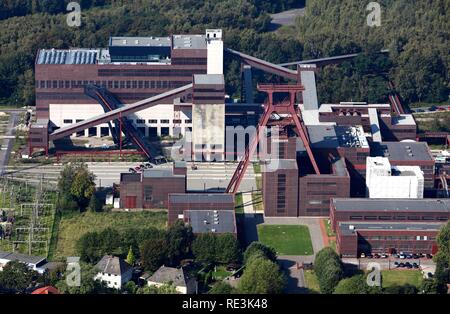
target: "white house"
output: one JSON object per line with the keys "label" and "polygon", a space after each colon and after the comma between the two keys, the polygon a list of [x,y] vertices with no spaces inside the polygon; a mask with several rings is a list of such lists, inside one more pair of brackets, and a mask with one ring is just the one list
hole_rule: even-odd
{"label": "white house", "polygon": [[183,268],[179,268],[165,267],[163,264],[152,276],[144,275],[142,278],[147,281],[148,286],[160,287],[165,284],[172,284],[180,294],[197,294],[197,282],[194,278],[190,278]]}
{"label": "white house", "polygon": [[105,282],[108,288],[121,289],[123,285],[132,279],[133,268],[122,259],[118,257],[112,256],[105,256],[97,263],[96,267],[99,272],[97,274],[94,278],[94,280],[99,280]]}

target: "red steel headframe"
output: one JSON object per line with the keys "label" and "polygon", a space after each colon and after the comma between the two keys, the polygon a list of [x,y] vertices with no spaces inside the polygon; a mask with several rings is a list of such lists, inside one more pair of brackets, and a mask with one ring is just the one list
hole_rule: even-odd
{"label": "red steel headframe", "polygon": [[[268,100],[265,105],[264,113],[258,124],[256,135],[251,141],[251,142],[246,148],[245,154],[243,158],[239,163],[237,168],[227,188],[226,192],[229,193],[236,194],[252,157],[255,152],[264,129],[267,125],[272,114],[289,114],[296,128],[296,132],[300,137],[307,151],[310,160],[314,168],[316,174],[320,174],[320,172],[311,149],[309,139],[306,128],[300,116],[300,109],[296,110],[295,106],[296,94],[305,90],[304,86],[300,84],[286,84],[282,85],[264,84],[258,84],[258,90],[268,94]],[[274,104],[273,95],[275,93],[289,93],[289,101],[280,103]]]}

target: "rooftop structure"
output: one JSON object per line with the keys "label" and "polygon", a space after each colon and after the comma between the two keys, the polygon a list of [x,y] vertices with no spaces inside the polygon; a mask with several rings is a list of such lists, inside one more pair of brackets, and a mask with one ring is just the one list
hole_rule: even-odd
{"label": "rooftop structure", "polygon": [[46,64],[57,65],[81,65],[96,64],[99,51],[98,49],[72,49],[68,50],[54,49],[43,49],[39,51],[37,58],[36,63],[40,65]]}
{"label": "rooftop structure", "polygon": [[424,177],[421,169],[417,166],[400,166],[392,167],[387,157],[368,157],[366,161],[366,185],[368,198],[423,198],[424,188]]}
{"label": "rooftop structure", "polygon": [[364,230],[375,231],[439,231],[442,226],[442,223],[406,223],[398,222],[400,223],[392,222],[339,222],[339,228],[340,232],[345,235],[352,234],[356,232]]}

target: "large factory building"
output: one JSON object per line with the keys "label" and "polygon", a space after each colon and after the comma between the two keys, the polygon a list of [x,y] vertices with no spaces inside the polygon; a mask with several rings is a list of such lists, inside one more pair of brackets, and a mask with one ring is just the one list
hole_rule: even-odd
{"label": "large factory building", "polygon": [[[216,76],[223,76],[223,46],[221,30],[207,30],[205,35],[175,35],[168,37],[111,37],[107,48],[59,50],[61,49],[39,50],[35,64],[37,124],[45,127],[48,125],[50,132],[104,114],[104,108],[94,99],[86,95],[85,86],[92,85],[103,87],[115,96],[122,105],[131,104],[192,83],[194,75],[212,74]],[[141,134],[147,137],[180,136],[196,127],[192,111],[192,94],[170,102],[157,104],[128,116],[131,121]],[[75,136],[98,137],[111,136],[111,128],[105,123],[77,132]],[[218,118],[224,120],[224,110],[221,110]],[[201,104],[207,103],[207,93],[203,97]],[[223,105],[224,95],[216,103]],[[212,83],[224,81],[217,77]],[[224,145],[223,141],[215,144]],[[201,115],[201,109],[196,114]]]}

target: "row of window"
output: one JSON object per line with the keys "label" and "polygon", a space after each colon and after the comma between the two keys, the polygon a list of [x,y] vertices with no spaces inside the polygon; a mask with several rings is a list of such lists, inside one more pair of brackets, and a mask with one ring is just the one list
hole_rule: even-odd
{"label": "row of window", "polygon": [[97,72],[99,76],[108,76],[141,77],[191,77],[195,74],[206,74],[204,69],[192,69],[188,70],[174,69],[133,69],[129,70],[121,69],[101,69]]}
{"label": "row of window", "polygon": [[[135,120],[136,125],[137,124],[145,124],[146,122],[146,120],[142,119],[139,119]],[[72,119],[64,119],[63,122],[65,124],[70,124],[74,123],[74,120]],[[161,124],[170,124],[170,120],[166,119],[163,119],[159,120]],[[150,124],[158,124],[158,120],[156,119],[151,119],[147,121]],[[180,119],[174,119],[173,122],[173,124],[182,124],[183,121]],[[192,124],[192,120],[184,120],[184,123],[187,124]],[[75,123],[81,122],[84,120],[75,120]],[[133,122],[132,119],[131,122]]]}
{"label": "row of window", "polygon": [[441,221],[447,221],[449,217],[443,216],[391,216],[385,215],[381,216],[377,216],[373,215],[373,216],[351,215],[349,220],[381,220],[385,221],[396,220],[400,220],[404,221],[409,220],[419,221],[417,220],[432,221],[436,220]]}
{"label": "row of window", "polygon": [[366,240],[373,241],[433,241],[437,239],[435,237],[421,236],[364,236],[365,241]]}
{"label": "row of window", "polygon": [[177,88],[191,83],[191,81],[175,81],[161,80],[143,81],[139,80],[127,81],[106,81],[70,80],[41,80],[35,82],[37,88],[42,89],[60,89],[79,88],[83,88],[89,84],[93,84],[107,88],[112,89],[156,89]]}
{"label": "row of window", "polygon": [[279,174],[278,176],[277,195],[277,212],[281,213],[286,211],[286,175],[284,174]]}

